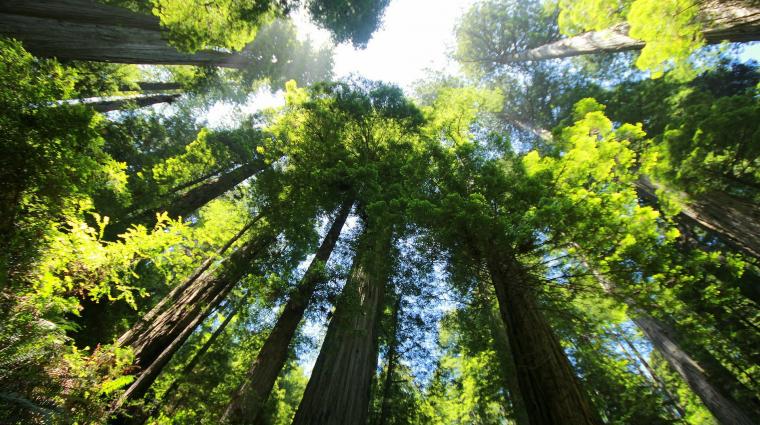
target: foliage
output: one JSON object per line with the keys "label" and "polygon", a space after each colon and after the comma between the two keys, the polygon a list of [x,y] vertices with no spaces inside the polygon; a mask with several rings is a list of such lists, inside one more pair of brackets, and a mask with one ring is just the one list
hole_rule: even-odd
{"label": "foliage", "polygon": [[[552,334],[552,354],[563,357],[602,421],[612,424],[713,423],[697,387],[683,379],[635,327],[646,316],[665,327],[676,347],[695,361],[710,383],[750,411],[759,391],[760,303],[758,258],[735,250],[725,235],[684,221],[682,212],[711,198],[736,199],[753,212],[759,199],[758,64],[723,61],[687,82],[674,72],[652,80],[605,59],[594,63],[504,64],[506,57],[568,35],[627,23],[631,35],[648,43],[636,62],[653,76],[682,67],[702,44],[703,20],[697,3],[682,1],[481,1],[466,13],[456,30],[455,56],[467,77],[434,74],[416,85],[414,101],[395,85],[354,77],[330,83],[333,50],[298,38],[294,23],[283,19],[296,2],[117,1],[112,2],[158,16],[175,45],[184,50],[246,48],[242,54],[254,59],[249,67],[233,70],[59,62],[34,58],[13,40],[0,40],[0,131],[4,150],[0,165],[0,423],[96,423],[108,420],[110,406],[137,377],[133,352],[112,343],[203,264],[211,265],[199,281],[233,269],[242,271],[223,301],[213,307],[164,367],[145,397],[129,405],[159,424],[217,423],[232,394],[239,387],[325,231],[324,225],[344,201],[353,201],[352,215],[311,301],[306,320],[290,342],[288,359],[264,407],[263,424],[290,424],[307,386],[307,362],[317,348],[322,323],[361,312],[343,308],[358,303],[349,285],[333,310],[357,254],[392,234],[394,242],[363,270],[385,287],[375,361],[365,369],[373,378],[369,417],[372,424],[520,423],[528,413],[522,401],[526,383],[514,361],[524,341],[513,331],[502,288],[535,303],[536,330]],[[332,31],[333,41],[366,47],[389,1],[309,1],[302,4],[317,24]],[[180,82],[186,94],[181,103],[163,111],[133,110],[102,116],[79,104],[59,101],[131,90],[143,77]],[[284,106],[241,118],[225,128],[208,128],[203,116],[215,101],[241,103],[266,83],[273,92],[283,87]],[[240,167],[260,169],[179,219],[162,212]],[[250,262],[242,250],[251,235],[231,239],[254,219],[253,238],[271,234],[273,242]],[[506,266],[501,284],[493,263]],[[641,189],[648,180],[656,189],[652,195]],[[737,222],[752,233],[752,222]]]}
{"label": "foliage", "polygon": [[635,63],[639,69],[650,71],[653,78],[659,78],[666,71],[674,67],[682,74],[687,73],[689,55],[704,44],[701,32],[705,28],[705,24],[699,20],[699,3],[688,0],[672,0],[664,1],[642,0],[624,1],[588,0],[579,1],[561,0],[558,3],[560,11],[558,21],[561,32],[566,35],[573,35],[585,31],[599,31],[625,21],[629,26],[629,35],[646,43]]}
{"label": "foliage", "polygon": [[318,25],[331,31],[333,39],[336,43],[351,42],[356,48],[365,48],[373,33],[380,28],[383,11],[389,4],[390,0],[310,0],[308,4],[308,11],[313,21]]}

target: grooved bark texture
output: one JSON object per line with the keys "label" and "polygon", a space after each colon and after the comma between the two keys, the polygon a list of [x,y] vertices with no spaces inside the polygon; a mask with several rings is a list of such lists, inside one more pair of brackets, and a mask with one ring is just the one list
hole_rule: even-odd
{"label": "grooved bark texture", "polygon": [[509,344],[507,332],[503,322],[496,311],[492,307],[491,302],[487,296],[490,293],[483,287],[483,283],[479,283],[480,289],[479,293],[483,298],[482,300],[483,308],[487,309],[487,313],[489,318],[489,330],[494,341],[494,349],[499,359],[504,385],[508,392],[515,421],[517,425],[530,425],[530,421],[524,400],[520,391],[519,383],[517,377],[517,368]]}
{"label": "grooved bark texture", "polygon": [[274,241],[274,237],[263,230],[262,235],[258,235],[242,248],[230,255],[219,268],[219,273],[208,273],[200,277],[182,292],[177,300],[163,312],[155,317],[153,321],[145,326],[143,332],[133,336],[129,345],[135,353],[135,364],[143,369],[149,367],[166,348],[181,335],[188,325],[201,315],[206,314],[222,300],[218,295],[227,293],[251,268],[251,263],[268,245]]}
{"label": "grooved bark texture", "polygon": [[[727,245],[752,257],[760,260],[760,208],[747,201],[734,197],[724,192],[715,191],[691,200],[684,206],[678,216],[679,219],[688,224],[693,224],[719,236]],[[655,202],[657,201],[656,191],[658,186],[647,178],[641,177],[635,183],[640,197]]]}
{"label": "grooved bark texture", "polygon": [[0,34],[22,41],[26,49],[38,56],[122,63],[149,64],[179,64],[203,66],[242,67],[248,60],[239,55],[218,51],[203,51],[190,54],[180,52],[167,43],[165,31],[161,28],[158,18],[117,7],[105,5],[92,0],[36,0],[32,1],[16,0],[0,0]]}
{"label": "grooved bark texture", "polygon": [[[731,392],[748,393],[745,387],[709,353],[705,351],[700,357],[701,363],[684,350],[676,337],[676,332],[663,322],[654,318],[636,306],[632,299],[623,300],[631,309],[634,315],[632,319],[650,341],[655,349],[663,356],[668,363],[682,378],[694,393],[698,396],[721,425],[746,425],[760,423],[760,417],[752,411],[752,406],[742,406],[732,397]],[[605,292],[612,294],[616,292],[614,283],[595,269],[586,264]]]}
{"label": "grooved bark texture", "polygon": [[[508,63],[570,57],[588,54],[607,52],[618,52],[643,49],[645,42],[628,37],[629,26],[623,23],[604,30],[589,32],[550,43],[522,52],[516,53],[502,58],[501,63]],[[700,16],[706,27],[702,34],[707,44],[716,44],[724,41],[737,42],[755,41],[760,39],[760,7],[751,1],[726,0],[722,1],[705,1],[700,4]]]}
{"label": "grooved bark texture", "polygon": [[518,382],[531,425],[597,425],[601,423],[575,375],[567,358],[558,340],[540,311],[534,292],[534,282],[514,259],[500,256],[493,250],[487,257],[487,265],[491,276],[503,321],[506,326],[509,343],[515,362]]}
{"label": "grooved bark texture", "polygon": [[[185,292],[188,288],[206,272],[217,259],[214,255],[204,261],[185,281],[175,287],[150,310],[139,318],[137,322],[116,341],[119,346],[131,345],[135,341],[165,308],[174,304]],[[252,227],[263,217],[260,213],[246,225],[223,246],[215,253],[219,256],[222,255]]]}
{"label": "grooved bark texture", "polygon": [[641,329],[657,350],[661,353],[668,363],[686,382],[693,391],[697,394],[708,409],[721,425],[751,425],[760,423],[760,417],[755,416],[752,420],[752,413],[743,411],[729,395],[723,393],[710,382],[705,370],[676,343],[662,323],[643,313],[639,313],[633,320]]}
{"label": "grooved bark texture", "polygon": [[366,424],[370,399],[371,382],[377,363],[377,348],[378,324],[382,309],[385,287],[388,278],[392,237],[390,229],[375,230],[367,229],[360,242],[349,278],[328,328],[324,342],[294,420],[293,425],[343,425],[348,424],[361,425]]}
{"label": "grooved bark texture", "polygon": [[257,424],[262,422],[263,418],[259,416],[280,372],[287,361],[288,348],[308,306],[318,283],[322,280],[320,269],[330,258],[352,206],[352,202],[345,202],[341,207],[296,290],[291,294],[276,323],[249,370],[243,383],[233,396],[223,415],[223,422],[235,424]]}

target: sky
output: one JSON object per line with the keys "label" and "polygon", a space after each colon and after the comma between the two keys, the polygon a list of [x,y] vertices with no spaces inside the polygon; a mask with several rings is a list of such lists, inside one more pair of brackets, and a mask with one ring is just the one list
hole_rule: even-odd
{"label": "sky", "polygon": [[[470,0],[393,0],[386,9],[383,26],[375,33],[365,49],[359,51],[348,44],[339,45],[336,49],[335,64],[334,68],[337,78],[356,73],[371,79],[394,83],[406,89],[410,89],[413,82],[424,77],[427,69],[457,71],[455,65],[447,59],[447,53],[454,45],[454,28],[460,17],[474,1]],[[319,29],[307,21],[303,15],[298,15],[295,21],[301,35],[307,35],[317,42],[323,42],[329,39],[327,31]]]}
{"label": "sky", "polygon": [[[428,69],[448,71],[455,74],[458,70],[456,65],[448,59],[448,53],[454,45],[454,28],[461,16],[475,0],[393,0],[386,9],[382,28],[375,33],[365,49],[359,50],[346,43],[335,47],[334,73],[337,78],[357,74],[367,78],[397,84],[408,92],[412,87],[414,82],[424,77]],[[328,32],[311,24],[302,12],[293,17],[300,37],[308,37],[317,44],[330,42]],[[207,117],[208,125],[213,128],[235,124],[236,116],[232,105],[219,103],[210,110]],[[263,108],[279,106],[284,102],[282,95],[260,92],[240,110],[244,113],[250,113]]]}

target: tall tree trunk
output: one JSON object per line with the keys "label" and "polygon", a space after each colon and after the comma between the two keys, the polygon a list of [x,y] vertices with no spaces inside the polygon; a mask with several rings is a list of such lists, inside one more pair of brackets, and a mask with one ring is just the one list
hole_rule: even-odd
{"label": "tall tree trunk", "polygon": [[[641,49],[646,45],[643,41],[628,37],[629,26],[625,22],[604,30],[589,32],[543,45],[529,50],[505,56],[501,59],[501,63],[508,63],[545,60],[606,52],[621,52]],[[707,44],[717,44],[724,41],[735,42],[755,41],[760,39],[760,7],[750,1],[733,0],[723,1],[714,0],[701,2],[701,17],[706,26],[702,33]]]}
{"label": "tall tree trunk", "polygon": [[195,330],[226,297],[244,275],[251,267],[250,262],[254,260],[262,250],[275,240],[265,233],[254,241],[233,254],[225,265],[224,270],[214,278],[199,280],[194,287],[188,290],[188,296],[181,299],[155,320],[153,324],[141,338],[131,345],[135,354],[135,365],[141,369],[135,380],[119,398],[112,404],[112,410],[115,414],[111,424],[136,424],[144,422],[147,413],[139,406],[129,406],[128,402],[143,398],[163,369]]}
{"label": "tall tree trunk", "polygon": [[162,103],[167,103],[171,104],[179,98],[182,94],[152,94],[154,95],[132,96],[127,96],[114,99],[94,101],[92,102],[82,102],[82,104],[90,107],[99,112],[106,112],[124,109],[131,105],[134,105],[139,108]]}
{"label": "tall tree trunk", "polygon": [[487,265],[494,287],[502,319],[506,327],[509,344],[515,360],[518,382],[526,407],[531,425],[597,425],[601,423],[581,385],[574,373],[568,359],[559,342],[540,310],[535,293],[535,282],[518,263],[516,259],[503,256],[493,248],[486,257]]}
{"label": "tall tree trunk", "polygon": [[119,91],[139,91],[143,92],[154,91],[162,91],[181,90],[184,88],[182,84],[178,82],[136,82],[137,89],[131,86],[127,85],[122,85],[119,87]]}
{"label": "tall tree trunk", "polygon": [[[729,246],[751,257],[760,260],[760,208],[751,203],[732,196],[724,192],[715,191],[695,199],[689,199],[682,209],[677,218],[687,224],[696,225],[716,235]],[[647,201],[657,203],[656,191],[659,186],[643,176],[635,182],[639,196]]]}
{"label": "tall tree trunk", "polygon": [[[199,350],[195,353],[191,359],[182,369],[179,375],[164,392],[161,397],[162,401],[166,401],[177,389],[182,380],[186,379],[193,371],[200,361],[205,355],[224,331],[228,325],[238,312],[242,304],[245,304],[245,299],[242,303],[234,307],[226,316],[223,322],[216,328],[212,334]],[[151,415],[157,412],[157,410],[151,411]]]}
{"label": "tall tree trunk", "polygon": [[517,369],[513,355],[509,346],[508,336],[505,326],[498,313],[493,307],[490,295],[491,293],[485,285],[484,280],[479,280],[478,287],[483,307],[487,312],[489,330],[494,341],[494,349],[498,357],[504,386],[508,393],[514,419],[517,425],[530,425],[530,421],[524,400],[520,391],[519,383],[517,377]]}
{"label": "tall tree trunk", "polygon": [[291,294],[274,327],[264,343],[251,367],[247,373],[244,381],[234,394],[224,413],[222,421],[234,424],[258,424],[264,419],[259,415],[271,392],[276,380],[287,360],[288,348],[302,319],[317,286],[323,279],[322,268],[330,258],[352,206],[352,201],[346,201],[340,208],[321,244],[296,290]]}
{"label": "tall tree trunk", "polygon": [[131,11],[126,9],[107,5],[91,0],[0,0],[0,34],[20,40],[28,50],[37,56],[122,63],[149,64],[163,64],[234,67],[241,68],[248,60],[240,55],[214,51],[203,51],[190,54],[178,51],[166,42],[166,34],[156,17]]}
{"label": "tall tree trunk", "polygon": [[[152,416],[158,413],[162,406],[177,389],[182,381],[190,375],[195,367],[216,341],[237,313],[242,303],[237,305],[227,314],[224,320],[215,330],[209,338],[182,369],[179,374],[161,396],[159,400],[153,400],[151,409],[127,409],[127,412],[119,412],[119,417],[113,422],[132,425],[142,425]],[[131,386],[127,389],[133,391],[129,398],[135,398],[136,395],[141,395],[145,392]],[[180,399],[175,399],[172,404],[175,406],[180,403]],[[141,376],[143,387],[148,379]],[[122,407],[123,402],[116,405]],[[152,375],[147,372],[146,377]],[[189,325],[194,329],[194,324]],[[154,370],[158,369],[152,365]]]}
{"label": "tall tree trunk", "polygon": [[381,409],[377,424],[380,425],[387,425],[392,403],[391,399],[393,391],[393,379],[398,362],[398,344],[399,346],[398,333],[399,320],[401,313],[401,303],[402,297],[398,295],[393,307],[393,312],[391,328],[389,340],[387,364],[385,377],[382,388]]}
{"label": "tall tree trunk", "polygon": [[133,336],[129,345],[135,353],[135,365],[142,369],[147,368],[185,329],[191,322],[210,308],[214,308],[220,300],[217,296],[230,290],[252,268],[251,264],[276,238],[264,229],[261,234],[254,237],[252,241],[229,256],[220,267],[218,272],[208,273],[198,278],[182,292],[177,300],[162,313],[156,316],[149,324],[145,325],[143,331]]}
{"label": "tall tree trunk", "polygon": [[670,335],[660,322],[645,314],[639,312],[633,320],[652,343],[655,348],[661,353],[668,363],[684,380],[699,397],[720,424],[727,425],[748,425],[760,423],[760,419],[749,411],[744,411],[733,398],[712,384],[706,370],[701,367],[697,362],[681,349],[679,345]]}
{"label": "tall tree trunk", "polygon": [[391,266],[390,252],[392,245],[392,233],[389,228],[365,230],[356,253],[350,276],[336,308],[310,379],[294,419],[293,425],[333,425],[350,424],[361,425],[367,423],[372,378],[377,364],[378,323],[381,316],[385,290]]}
{"label": "tall tree trunk", "polygon": [[149,226],[154,225],[157,213],[166,212],[172,218],[181,217],[185,218],[198,209],[264,169],[265,165],[260,161],[255,161],[242,165],[235,169],[190,190],[164,205],[147,210],[138,212],[121,220],[114,222],[111,226],[106,228],[107,239],[111,239],[127,230],[131,224],[143,224]]}
{"label": "tall tree trunk", "polygon": [[[676,337],[677,333],[666,324],[656,319],[637,307],[632,299],[624,299],[632,314],[632,320],[642,331],[653,346],[682,378],[718,421],[721,425],[748,425],[760,422],[760,418],[754,413],[752,405],[742,406],[733,398],[732,393],[746,394],[750,392],[727,370],[704,349],[700,356],[694,357],[682,348],[681,342]],[[614,283],[594,268],[584,262],[607,294],[616,295],[616,289]]]}
{"label": "tall tree trunk", "polygon": [[137,400],[143,397],[171,359],[196,329],[224,299],[235,285],[228,285],[215,295],[211,301],[199,311],[195,313],[175,337],[141,372],[128,388],[116,401],[113,406],[113,411],[117,412],[115,423],[122,424],[135,424],[144,422],[147,414],[142,408],[134,409],[129,408],[122,410],[126,403],[133,400]]}
{"label": "tall tree trunk", "polygon": [[636,347],[634,343],[628,339],[625,335],[617,334],[614,335],[621,341],[620,346],[625,353],[631,352],[635,360],[628,357],[632,361],[636,361],[642,365],[651,379],[662,392],[675,411],[676,418],[685,418],[685,411],[678,401],[677,397],[670,391],[665,382],[654,369]]}
{"label": "tall tree trunk", "polygon": [[202,264],[187,278],[180,284],[177,285],[150,310],[139,318],[137,322],[127,331],[118,338],[117,344],[123,346],[132,344],[140,335],[151,322],[169,306],[173,305],[186,291],[195,282],[236,242],[264,216],[259,214],[247,224],[212,256],[204,260]]}

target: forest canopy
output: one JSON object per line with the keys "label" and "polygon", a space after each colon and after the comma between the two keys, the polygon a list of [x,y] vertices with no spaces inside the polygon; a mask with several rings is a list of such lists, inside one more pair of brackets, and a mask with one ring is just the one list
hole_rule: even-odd
{"label": "forest canopy", "polygon": [[[449,3],[402,0],[209,1],[147,0],[2,1],[0,15],[0,424],[278,424],[751,425],[760,423],[760,63],[760,6],[749,0],[471,0],[451,16]],[[443,59],[422,71],[406,52],[422,56],[437,45]],[[398,72],[423,78],[395,82]],[[370,75],[360,61],[379,67]],[[449,39],[428,29],[444,27]]]}

